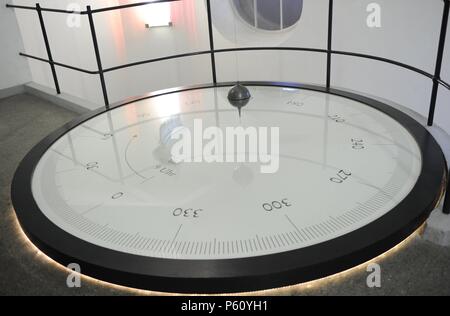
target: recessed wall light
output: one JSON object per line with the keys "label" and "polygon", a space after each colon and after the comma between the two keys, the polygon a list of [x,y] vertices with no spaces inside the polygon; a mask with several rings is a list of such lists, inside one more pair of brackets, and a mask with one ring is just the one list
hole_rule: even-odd
{"label": "recessed wall light", "polygon": [[156,3],[149,6],[145,13],[145,28],[164,27],[169,27],[173,25],[171,19],[171,3]]}

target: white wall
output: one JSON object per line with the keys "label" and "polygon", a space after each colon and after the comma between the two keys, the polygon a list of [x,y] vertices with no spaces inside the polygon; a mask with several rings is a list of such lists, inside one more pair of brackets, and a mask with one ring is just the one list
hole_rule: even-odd
{"label": "white wall", "polygon": [[[333,49],[358,52],[384,57],[412,65],[430,73],[434,73],[442,14],[443,2],[438,0],[377,0],[382,8],[382,27],[378,29],[366,27],[366,6],[373,1],[367,0],[336,0],[334,39]],[[333,59],[333,85],[347,88],[379,96],[407,106],[422,115],[428,115],[428,110],[432,84],[430,80],[407,70],[375,61],[338,56]]]}
{"label": "white wall", "polygon": [[[366,26],[366,6],[374,0],[335,0],[333,49],[360,52],[397,60],[434,73],[443,4],[442,0],[376,0],[382,6],[382,29],[371,29]],[[146,30],[142,18],[143,8],[135,8],[96,15],[95,20],[104,67],[168,55],[209,49],[205,2],[201,0],[184,0],[172,4],[174,27]],[[427,115],[431,90],[431,81],[407,70],[379,62],[336,55],[333,59],[332,86],[351,89],[378,96],[403,105],[423,115]],[[228,0],[212,0],[215,44],[218,49],[239,46],[294,46],[326,48],[328,0],[304,0],[304,9],[301,21],[288,32],[260,33],[247,26],[234,14]],[[278,80],[325,84],[326,55],[300,52],[265,51],[261,52],[248,52],[216,54],[218,81],[241,80]],[[204,55],[131,68],[107,74],[106,78],[111,102],[118,101],[127,97],[169,87],[191,84],[212,82],[209,56]],[[64,15],[45,13],[55,60],[94,70],[96,66],[87,21],[84,17],[80,28],[67,28]],[[102,98],[98,77],[57,68],[63,91],[102,105]],[[26,51],[44,57],[45,51],[34,12],[17,11]],[[440,89],[435,121],[450,133],[450,92]],[[52,79],[48,66],[32,61],[31,66],[33,80],[44,85],[53,86]],[[84,6],[89,3],[95,7],[135,2],[131,0],[83,0],[78,2]],[[450,34],[443,69],[443,78],[450,82]],[[72,0],[46,0],[44,6],[63,8]],[[16,3],[34,5],[36,0],[17,0]]]}
{"label": "white wall", "polygon": [[18,52],[23,50],[23,46],[15,15],[13,11],[5,7],[6,3],[6,0],[0,0],[0,82],[0,90],[5,89],[26,83],[27,82],[31,81],[31,76],[27,60],[24,58],[19,56]]}

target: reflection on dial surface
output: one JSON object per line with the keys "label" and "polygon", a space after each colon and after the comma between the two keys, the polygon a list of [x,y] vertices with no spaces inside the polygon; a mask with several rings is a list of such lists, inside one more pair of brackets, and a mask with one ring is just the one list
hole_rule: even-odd
{"label": "reflection on dial surface", "polygon": [[[126,105],[95,117],[70,131],[52,145],[37,165],[32,180],[32,191],[39,208],[51,221],[70,234],[94,244],[118,251],[153,257],[191,259],[220,259],[249,257],[288,251],[324,242],[363,227],[388,212],[407,196],[418,179],[422,165],[419,147],[405,128],[385,114],[359,102],[318,92],[274,87],[250,87],[252,98],[239,119],[236,109],[230,106],[227,99],[228,88],[212,88],[174,93]],[[203,119],[203,127],[254,126],[280,127],[280,160],[278,173],[261,174],[259,163],[173,163],[170,159],[170,133],[179,126],[193,129],[194,119]]]}

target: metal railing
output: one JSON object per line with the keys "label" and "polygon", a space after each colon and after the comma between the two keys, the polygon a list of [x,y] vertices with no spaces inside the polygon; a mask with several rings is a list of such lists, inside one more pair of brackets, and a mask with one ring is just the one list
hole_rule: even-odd
{"label": "metal railing", "polygon": [[[331,84],[332,60],[333,55],[342,55],[368,59],[390,64],[419,74],[432,80],[433,84],[427,121],[428,127],[433,125],[438,93],[440,85],[450,91],[450,84],[441,79],[441,74],[449,16],[450,0],[442,0],[444,3],[435,69],[433,74],[408,64],[382,57],[366,54],[344,51],[332,50],[333,30],[333,16],[334,0],[329,0],[328,11],[328,24],[327,45],[326,49],[300,47],[250,47],[215,49],[212,23],[211,0],[206,0],[209,46],[209,50],[198,51],[194,52],[173,55],[133,62],[104,69],[102,64],[93,15],[104,12],[160,3],[180,1],[181,0],[158,0],[154,1],[147,1],[123,5],[92,9],[88,5],[85,11],[74,11],[41,7],[38,2],[35,7],[7,4],[6,7],[11,8],[37,11],[47,54],[47,59],[20,52],[21,56],[48,63],[51,69],[55,87],[57,94],[61,93],[55,66],[62,67],[76,71],[99,76],[105,107],[109,109],[109,102],[107,86],[103,74],[121,69],[167,60],[202,55],[210,55],[212,82],[217,85],[216,63],[214,55],[222,53],[242,51],[260,51],[267,50],[300,51],[327,54],[326,81],[326,88],[330,90]],[[89,23],[97,65],[97,70],[89,70],[55,61],[54,62],[42,12],[87,15]],[[444,212],[450,215],[450,182],[448,182],[447,193],[444,204]]]}

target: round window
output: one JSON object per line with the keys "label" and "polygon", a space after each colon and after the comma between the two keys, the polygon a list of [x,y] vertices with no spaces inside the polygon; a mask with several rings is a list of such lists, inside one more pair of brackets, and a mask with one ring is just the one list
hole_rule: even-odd
{"label": "round window", "polygon": [[244,21],[255,28],[270,31],[274,31],[286,29],[298,22],[301,16],[303,5],[303,0],[232,0],[232,1],[237,12]]}

